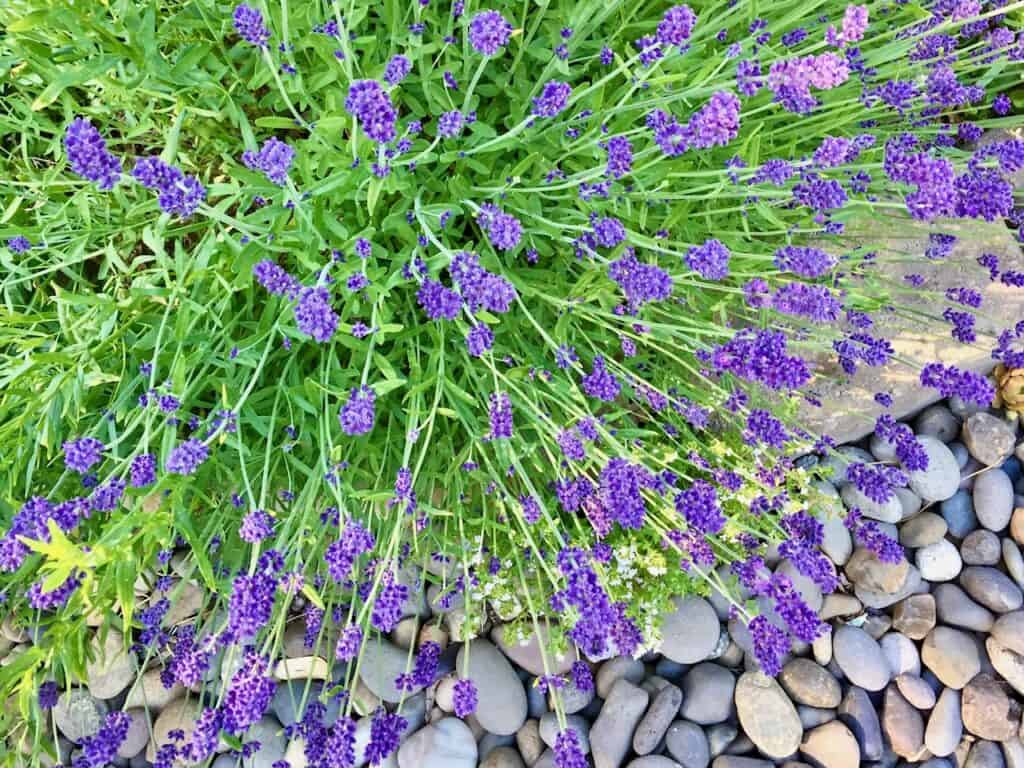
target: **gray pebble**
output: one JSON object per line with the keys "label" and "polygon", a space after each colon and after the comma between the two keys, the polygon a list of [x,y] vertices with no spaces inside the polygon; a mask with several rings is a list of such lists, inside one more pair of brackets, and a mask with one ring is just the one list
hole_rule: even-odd
{"label": "gray pebble", "polygon": [[728,747],[737,737],[739,732],[735,725],[731,723],[721,723],[708,727],[705,731],[708,741],[710,754],[713,758],[723,754]]}
{"label": "gray pebble", "polygon": [[904,547],[911,548],[917,548],[936,543],[944,537],[948,529],[946,521],[940,516],[932,512],[926,511],[907,521],[900,527],[899,540]]}
{"label": "gray pebble", "polygon": [[[550,748],[554,748],[557,736],[562,730],[559,724],[557,714],[553,712],[548,712],[539,720],[539,734],[544,743]],[[582,717],[578,715],[571,715],[566,717],[566,728],[575,731],[582,750],[584,754],[590,754],[590,724]]]}
{"label": "gray pebble", "polygon": [[929,710],[934,706],[936,699],[936,693],[928,683],[920,677],[908,674],[900,674],[895,678],[895,682],[902,695],[911,705],[920,710]]}
{"label": "gray pebble", "polygon": [[995,468],[984,472],[975,478],[973,493],[973,499],[975,512],[981,525],[992,531],[998,532],[1004,530],[1009,524],[1013,512],[1014,498],[1013,485],[1007,474],[1000,469]]}
{"label": "gray pebble", "polygon": [[717,612],[704,598],[690,596],[686,598],[673,598],[674,608],[663,616],[662,641],[659,650],[664,656],[677,663],[690,664],[704,660],[714,651],[718,644],[720,636],[720,625]]}
{"label": "gray pebble", "polygon": [[972,455],[984,466],[998,466],[1012,454],[1015,441],[1015,432],[1013,427],[1005,420],[983,411],[974,414],[967,418],[962,429],[962,440]]}
{"label": "gray pebble", "polygon": [[909,488],[926,501],[942,501],[950,498],[956,493],[959,482],[959,468],[956,460],[952,453],[941,440],[927,435],[917,438],[928,457],[928,465],[926,469],[909,472]]}
{"label": "gray pebble", "polygon": [[684,677],[682,682],[684,698],[680,714],[683,718],[702,725],[709,725],[723,722],[731,717],[733,712],[733,695],[736,683],[733,675],[728,669],[713,663],[701,663],[692,668]]}
{"label": "gray pebble", "polygon": [[953,543],[944,538],[933,544],[918,549],[915,555],[915,562],[923,578],[932,583],[951,581],[959,574],[962,568],[962,561],[959,553]]}
{"label": "gray pebble", "polygon": [[884,689],[890,678],[890,671],[885,657],[878,643],[861,628],[849,625],[844,625],[837,628],[833,634],[833,649],[834,659],[847,679],[853,684],[870,691],[878,691]]}
{"label": "gray pebble", "polygon": [[965,569],[959,581],[967,593],[978,602],[996,613],[1005,613],[1019,609],[1024,605],[1024,594],[1011,579],[997,569],[983,566],[972,566]]}
{"label": "gray pebble", "polygon": [[684,768],[707,768],[711,758],[708,740],[703,731],[697,724],[680,720],[673,723],[668,730],[665,737],[667,752]]}
{"label": "gray pebble", "polygon": [[661,741],[672,722],[678,714],[683,698],[683,693],[679,688],[671,684],[667,684],[654,696],[646,713],[638,725],[633,737],[633,749],[639,755],[645,755],[653,752]]}
{"label": "gray pebble", "polygon": [[959,418],[953,414],[945,404],[937,404],[928,407],[918,415],[913,424],[914,431],[918,434],[933,436],[946,443],[952,441],[959,434],[961,422]]}
{"label": "gray pebble", "polygon": [[479,768],[526,768],[525,764],[522,758],[516,750],[508,746],[500,746],[490,751],[481,761]]}
{"label": "gray pebble", "polygon": [[985,632],[989,631],[994,621],[993,614],[970,598],[960,587],[954,584],[941,584],[934,589],[933,596],[935,601],[937,617],[942,623],[976,631]]}
{"label": "gray pebble", "polygon": [[882,757],[884,750],[880,722],[875,708],[865,689],[852,685],[847,691],[838,711],[839,719],[850,728],[858,743],[863,760],[877,760]]}
{"label": "gray pebble", "polygon": [[975,743],[971,749],[964,768],[1004,768],[1005,765],[1002,752],[997,744],[990,741],[986,741],[982,740]]}
{"label": "gray pebble", "polygon": [[623,679],[638,685],[644,677],[644,666],[639,660],[626,656],[618,656],[602,663],[596,675],[596,683],[597,695],[602,698],[606,698],[617,680]]}
{"label": "gray pebble", "polygon": [[832,709],[824,709],[802,705],[798,705],[797,708],[799,718],[805,731],[835,720],[837,715],[836,710]]}
{"label": "gray pebble", "polygon": [[1019,587],[1024,588],[1024,557],[1016,543],[1012,540],[1008,538],[1002,540],[1001,548],[1004,564],[1009,575]]}
{"label": "gray pebble", "polygon": [[959,630],[944,626],[938,626],[925,638],[921,653],[924,664],[947,686],[958,690],[963,688],[981,669],[980,655],[976,644],[971,636]]}
{"label": "gray pebble", "polygon": [[950,688],[946,688],[941,693],[928,721],[925,734],[925,746],[935,755],[941,757],[953,754],[963,734],[963,725],[960,712],[960,691]]}
{"label": "gray pebble", "polygon": [[649,696],[646,692],[624,679],[618,679],[613,686],[592,729],[591,736],[591,744],[596,768],[617,768],[623,761],[630,748],[634,731],[648,705]]}
{"label": "gray pebble", "polygon": [[831,709],[839,706],[842,697],[842,693],[838,682],[827,670],[807,659],[798,658],[786,663],[778,677],[779,682],[790,697],[795,703],[817,708]]}
{"label": "gray pebble", "polygon": [[968,450],[961,442],[958,441],[947,444],[956,459],[961,471],[967,464],[970,457]]}
{"label": "gray pebble", "polygon": [[73,688],[61,694],[53,711],[54,721],[61,733],[72,742],[79,743],[85,738],[94,735],[100,728],[108,710],[107,703],[94,697],[85,688]]}
{"label": "gray pebble", "polygon": [[627,765],[627,768],[680,768],[680,764],[669,758],[662,756],[650,755],[636,758]]}
{"label": "gray pebble", "polygon": [[960,548],[961,557],[966,565],[993,565],[997,564],[1001,555],[1001,544],[998,536],[987,529],[979,529],[969,534],[963,541]]}
{"label": "gray pebble", "polygon": [[967,491],[959,490],[951,497],[943,501],[940,505],[940,512],[948,527],[949,533],[957,539],[962,539],[977,527],[978,521],[975,513],[971,496]]}

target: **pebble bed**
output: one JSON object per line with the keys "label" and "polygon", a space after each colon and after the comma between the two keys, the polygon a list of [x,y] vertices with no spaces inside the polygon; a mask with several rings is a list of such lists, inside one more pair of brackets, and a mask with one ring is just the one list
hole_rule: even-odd
{"label": "pebble bed", "polygon": [[[909,422],[930,457],[928,470],[911,474],[909,487],[898,489],[898,503],[875,504],[845,481],[846,461],[893,462],[892,446],[876,438],[843,448],[831,460],[832,480],[818,485],[834,506],[821,512],[826,534],[823,549],[840,569],[842,588],[826,596],[784,559],[767,563],[785,572],[832,630],[811,645],[798,644],[776,679],[757,672],[743,623],[729,620],[729,604],[720,596],[680,598],[666,619],[662,647],[640,659],[618,657],[592,664],[593,689],[581,691],[572,682],[544,694],[536,683],[542,675],[565,675],[577,657],[572,654],[544,661],[536,638],[525,644],[512,642],[498,619],[470,643],[468,665],[458,600],[441,609],[436,586],[411,601],[389,641],[366,645],[355,692],[357,768],[364,766],[372,711],[399,703],[409,723],[399,750],[382,763],[391,768],[555,768],[553,745],[559,726],[551,698],[556,696],[594,768],[726,768],[900,766],[939,768],[1024,768],[1022,705],[1024,693],[1024,474],[1024,447],[1016,425],[995,412],[971,412],[955,401],[929,407]],[[184,688],[164,689],[157,666],[140,674],[120,635],[111,631],[104,639],[102,660],[89,666],[87,685],[63,693],[52,713],[65,763],[77,755],[75,744],[96,731],[107,711],[125,708],[133,720],[115,766],[145,768],[175,728],[188,733],[200,707]],[[309,653],[300,622],[288,628],[272,709],[247,734],[262,747],[243,759],[223,745],[213,768],[304,768],[302,738],[287,738],[303,701],[313,699],[333,672],[325,660]],[[880,562],[868,549],[855,548],[842,517],[854,505],[904,545],[905,558],[896,564]],[[445,648],[434,684],[403,695],[394,682],[407,668],[410,646],[431,640]],[[454,716],[455,669],[466,669],[480,694],[476,712],[463,720]],[[28,645],[30,637],[5,622],[1,629],[5,665]],[[186,583],[173,608],[182,620],[199,610],[200,591],[191,604]],[[214,666],[223,681],[234,671],[235,661],[227,657]],[[336,703],[324,714],[329,723],[340,711]]]}

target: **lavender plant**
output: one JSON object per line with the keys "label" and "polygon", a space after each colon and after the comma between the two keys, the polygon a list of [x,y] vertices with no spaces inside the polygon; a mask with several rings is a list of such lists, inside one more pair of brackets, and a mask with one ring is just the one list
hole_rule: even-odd
{"label": "lavender plant", "polygon": [[[825,628],[791,579],[763,568],[772,545],[827,592],[839,579],[819,547],[828,506],[813,491],[814,473],[794,458],[835,447],[801,425],[797,404],[815,403],[814,376],[889,363],[894,351],[871,316],[904,311],[900,300],[921,281],[887,280],[886,259],[942,260],[956,240],[941,228],[950,218],[1021,221],[1010,177],[1024,166],[1024,141],[978,142],[985,130],[1019,126],[1022,2],[709,2],[393,3],[117,3],[85,8],[15,0],[0,9],[5,87],[3,134],[2,420],[0,586],[10,622],[33,629],[36,642],[0,670],[0,689],[19,703],[0,717],[14,744],[38,758],[55,740],[42,708],[85,673],[87,625],[120,630],[140,664],[161,664],[163,683],[196,689],[202,710],[191,737],[159,746],[158,765],[207,761],[221,739],[244,753],[245,732],[267,708],[288,625],[304,626],[304,645],[332,669],[298,725],[310,766],[353,764],[355,684],[364,651],[411,614],[429,584],[464,639],[500,618],[508,633],[543,634],[547,658],[574,644],[590,660],[658,647],[660,618],[677,595],[716,593],[749,630],[749,652],[773,675],[794,639],[811,643]],[[870,501],[885,502],[928,455],[886,416],[877,432],[895,445],[902,468],[850,465],[847,476]],[[935,223],[927,253],[881,254],[846,231],[878,217]],[[986,378],[935,362],[921,370],[921,385],[987,405],[994,393]],[[965,343],[980,343],[973,322],[982,298],[966,289],[935,298],[935,319]],[[401,705],[375,713],[367,759],[376,765],[394,751],[405,723]],[[411,655],[398,689],[410,694],[433,682],[440,648],[427,640]],[[126,724],[114,713],[74,766],[104,765]],[[876,524],[852,514],[847,525],[885,561],[902,553]],[[563,731],[554,748],[558,766],[585,765],[573,730]],[[204,594],[200,610],[169,621],[168,611],[192,584]],[[978,267],[1012,288],[1024,282],[989,253]],[[455,713],[467,717],[479,695],[467,678],[456,687]],[[340,701],[341,715],[329,728],[318,715]],[[574,685],[592,684],[586,664],[572,671]],[[1024,330],[1006,329],[1003,356]],[[221,693],[205,684],[229,668]]]}

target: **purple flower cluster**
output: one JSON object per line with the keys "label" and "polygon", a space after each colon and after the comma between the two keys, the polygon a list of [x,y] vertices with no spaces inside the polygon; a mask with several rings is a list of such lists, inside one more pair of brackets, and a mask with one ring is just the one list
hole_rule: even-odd
{"label": "purple flower cluster", "polygon": [[242,154],[242,160],[246,167],[263,172],[269,181],[278,185],[284,185],[287,179],[287,175],[294,158],[294,149],[289,145],[271,136],[263,145],[258,152],[247,150]]}
{"label": "purple flower cluster", "polygon": [[270,32],[266,27],[261,12],[257,9],[243,3],[236,6],[233,16],[234,27],[239,36],[248,43],[260,47],[266,46],[270,36]]}
{"label": "purple flower cluster", "polygon": [[111,190],[120,178],[122,171],[121,161],[107,150],[105,140],[87,118],[77,118],[67,126],[64,142],[68,160],[75,173],[97,184],[101,190]]}
{"label": "purple flower cluster", "polygon": [[513,250],[519,243],[522,235],[522,226],[517,218],[504,212],[496,206],[488,204],[481,206],[481,212],[478,220],[487,233],[491,243],[497,249],[503,251]]}
{"label": "purple flower cluster", "polygon": [[701,149],[726,145],[738,136],[739,128],[740,100],[730,91],[721,91],[713,94],[708,102],[692,116],[686,129],[689,146]]}
{"label": "purple flower cluster", "polygon": [[472,357],[479,357],[492,348],[494,341],[494,333],[488,326],[481,323],[474,326],[468,333],[466,339],[467,350]]}
{"label": "purple flower cluster", "polygon": [[393,572],[389,570],[385,574],[381,581],[381,587],[374,601],[371,617],[371,625],[382,633],[388,633],[396,626],[403,616],[403,607],[409,596],[409,587],[397,580]]}
{"label": "purple flower cluster", "polygon": [[453,279],[457,284],[462,297],[471,312],[476,312],[481,308],[500,314],[506,313],[517,295],[515,288],[506,278],[488,271],[479,264],[479,257],[469,252],[461,251],[456,253],[449,267],[449,271]]}
{"label": "purple flower cluster", "polygon": [[96,733],[83,739],[81,743],[82,755],[74,761],[74,768],[105,768],[118,757],[118,750],[127,736],[132,721],[127,712],[117,711],[108,714],[99,729]]}
{"label": "purple flower cluster", "polygon": [[955,395],[967,402],[986,407],[990,405],[995,395],[995,388],[986,376],[936,362],[925,365],[920,374],[920,381],[923,386],[937,389],[943,397],[951,397]]}
{"label": "purple flower cluster", "polygon": [[499,11],[490,10],[477,13],[471,21],[469,27],[469,37],[470,43],[475,50],[485,56],[494,56],[508,43],[513,30],[512,26]]}
{"label": "purple flower cluster", "polygon": [[780,286],[772,296],[771,306],[780,313],[802,317],[817,323],[830,323],[838,319],[842,313],[842,304],[826,286],[792,282]]}
{"label": "purple flower cluster", "polygon": [[729,274],[729,263],[731,256],[729,249],[720,241],[716,239],[707,239],[702,245],[690,247],[685,258],[687,266],[708,280],[718,281],[726,278]]}
{"label": "purple flower cluster", "polygon": [[805,278],[817,278],[829,272],[839,262],[835,257],[817,248],[787,245],[777,250],[774,255],[773,263],[780,271],[788,271]]}
{"label": "purple flower cluster", "polygon": [[584,654],[590,657],[605,657],[609,652],[630,656],[640,644],[640,633],[632,619],[626,616],[624,603],[613,603],[601,585],[597,576],[590,564],[588,554],[579,548],[567,548],[558,553],[557,560],[559,569],[566,581],[565,588],[555,593],[551,599],[552,608],[559,613],[568,608],[574,609],[578,617],[573,627],[567,633],[569,639],[576,643]]}
{"label": "purple flower cluster", "polygon": [[363,435],[372,430],[375,422],[375,393],[369,386],[364,386],[351,388],[349,399],[339,411],[339,420],[342,430],[346,435],[353,436]]}
{"label": "purple flower cluster", "polygon": [[402,55],[394,55],[388,62],[385,69],[384,76],[385,82],[392,86],[399,84],[410,73],[412,66],[411,61],[406,57]]}
{"label": "purple flower cluster", "polygon": [[621,387],[620,383],[614,375],[606,369],[604,358],[599,355],[593,359],[591,372],[583,377],[581,385],[585,393],[590,396],[608,402],[614,401],[619,395]]}
{"label": "purple flower cluster", "polygon": [[7,239],[7,246],[13,254],[19,255],[25,253],[31,249],[32,245],[28,238],[22,235],[18,235]]}
{"label": "purple flower cluster", "polygon": [[394,140],[396,133],[397,112],[393,106],[389,95],[376,80],[357,80],[352,83],[345,101],[345,110],[359,121],[367,135],[376,142],[383,144]]}
{"label": "purple flower cluster", "polygon": [[599,491],[605,508],[612,518],[624,528],[640,529],[643,525],[646,508],[643,491],[652,487],[654,479],[650,472],[640,465],[631,463],[622,458],[612,458],[602,470],[599,479]]}
{"label": "purple flower cluster", "polygon": [[759,615],[750,620],[748,627],[752,639],[754,656],[763,672],[773,677],[781,673],[783,662],[791,648],[791,643],[785,631],[773,625],[765,615]]}
{"label": "purple flower cluster", "polygon": [[753,443],[759,442],[774,448],[780,449],[792,438],[783,423],[764,409],[753,409],[747,419],[745,437],[748,442]]}
{"label": "purple flower cluster", "polygon": [[276,689],[276,683],[273,678],[267,675],[269,661],[253,650],[248,650],[244,653],[242,664],[232,677],[221,705],[223,730],[232,735],[241,735],[267,711]]}
{"label": "purple flower cluster", "polygon": [[332,310],[330,293],[324,286],[302,288],[299,292],[294,309],[296,324],[299,330],[322,343],[328,341],[336,331],[341,318]]}
{"label": "purple flower cluster", "polygon": [[432,279],[425,279],[417,294],[417,301],[430,319],[435,320],[441,319],[452,320],[458,316],[462,305],[462,297],[455,291]]}
{"label": "purple flower cluster", "polygon": [[686,489],[677,494],[674,500],[675,510],[685,518],[690,527],[705,534],[714,534],[719,532],[724,528],[726,521],[721,509],[715,487],[709,482],[702,480],[696,480]]}
{"label": "purple flower cluster", "polygon": [[401,691],[412,693],[433,683],[437,675],[441,650],[440,645],[432,641],[426,641],[421,646],[414,661],[414,667],[411,672],[399,674],[395,681],[395,686]]}
{"label": "purple flower cluster", "polygon": [[894,446],[896,456],[907,471],[922,471],[927,469],[929,461],[927,454],[909,426],[898,422],[889,414],[883,414],[877,419],[874,433],[878,438],[887,442]]}
{"label": "purple flower cluster", "polygon": [[102,453],[106,447],[98,438],[86,437],[64,442],[62,447],[65,457],[65,464],[68,469],[84,474],[88,472],[91,468],[102,460]]}
{"label": "purple flower cluster", "polygon": [[629,247],[621,258],[610,263],[608,269],[608,276],[621,287],[631,308],[636,308],[648,302],[665,300],[671,295],[673,282],[669,274],[656,265],[647,264],[637,261],[634,250]]}
{"label": "purple flower cluster", "polygon": [[756,331],[748,329],[739,332],[734,338],[725,344],[715,348],[704,359],[715,371],[728,372],[745,379],[758,382],[773,390],[790,390],[800,388],[810,380],[810,372],[805,361],[797,356],[787,354],[787,338],[782,332],[762,330]]}
{"label": "purple flower cluster", "polygon": [[240,539],[249,543],[255,543],[271,536],[273,532],[273,518],[265,510],[257,509],[247,514],[242,520],[239,530]]}
{"label": "purple flower cluster", "polygon": [[180,169],[165,162],[158,156],[139,158],[131,174],[143,187],[157,192],[158,204],[163,211],[187,220],[206,198],[206,189],[195,176],[187,176]]}
{"label": "purple flower cluster", "polygon": [[165,463],[166,470],[171,473],[188,476],[194,474],[201,464],[205,462],[209,454],[209,448],[203,443],[195,438],[191,438],[172,449]]}
{"label": "purple flower cluster", "polygon": [[578,733],[572,728],[567,728],[557,734],[553,750],[555,768],[586,768],[589,764],[580,743]]}
{"label": "purple flower cluster", "polygon": [[338,541],[331,543],[325,550],[324,559],[328,566],[328,573],[335,582],[343,583],[348,579],[356,560],[359,556],[372,550],[375,544],[375,537],[356,520],[349,520],[341,531]]}
{"label": "purple flower cluster", "polygon": [[697,16],[688,5],[676,5],[666,10],[656,29],[656,39],[662,44],[672,46],[683,46],[690,37],[697,20]]}
{"label": "purple flower cluster", "polygon": [[565,109],[571,92],[571,86],[563,82],[552,80],[544,85],[539,96],[533,99],[532,114],[537,117],[550,118],[555,117]]}
{"label": "purple flower cluster", "polygon": [[633,160],[632,146],[627,137],[620,136],[610,138],[604,147],[607,155],[606,175],[614,179],[622,178],[632,170]]}
{"label": "purple flower cluster", "polygon": [[513,436],[513,417],[510,399],[506,393],[495,393],[490,395],[489,416],[489,432],[487,436],[487,440],[508,439]]}
{"label": "purple flower cluster", "polygon": [[788,111],[800,114],[809,112],[819,103],[809,89],[829,90],[845,83],[849,76],[849,68],[845,59],[831,52],[821,54],[793,58],[774,62],[770,67],[768,79],[768,86],[779,103]]}
{"label": "purple flower cluster", "polygon": [[457,717],[464,719],[476,711],[478,700],[478,696],[476,687],[472,680],[464,678],[458,680],[455,684],[453,692],[453,696],[454,712]]}
{"label": "purple flower cluster", "polygon": [[286,297],[290,299],[297,295],[301,288],[300,283],[288,272],[273,261],[265,259],[257,263],[253,268],[253,275],[263,288],[272,294]]}

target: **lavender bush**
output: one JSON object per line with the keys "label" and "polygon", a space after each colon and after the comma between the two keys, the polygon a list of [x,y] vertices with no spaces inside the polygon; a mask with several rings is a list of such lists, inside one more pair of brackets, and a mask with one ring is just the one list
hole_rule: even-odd
{"label": "lavender bush", "polygon": [[[811,643],[825,628],[792,581],[762,567],[772,545],[828,592],[839,580],[820,548],[825,508],[795,457],[835,446],[801,427],[794,405],[814,401],[814,375],[887,364],[894,352],[871,316],[904,311],[900,299],[921,281],[887,281],[886,259],[942,260],[956,241],[941,228],[949,218],[1020,221],[1010,176],[1024,167],[1024,140],[978,141],[986,129],[1020,126],[1023,2],[693,2],[690,6],[598,0],[519,5],[434,2],[248,4],[125,2],[82,8],[15,0],[0,9],[5,90],[3,128],[2,420],[0,586],[10,622],[32,629],[36,642],[0,670],[4,731],[37,760],[54,742],[42,708],[85,673],[87,624],[120,630],[141,663],[161,663],[163,683],[198,690],[203,712],[191,737],[161,746],[158,765],[207,761],[220,739],[244,753],[246,732],[268,706],[287,623],[302,623],[309,652],[336,663],[314,709],[338,698],[343,714],[330,729],[311,715],[298,724],[311,766],[352,764],[352,689],[364,646],[393,631],[428,584],[440,585],[440,604],[460,610],[460,636],[471,637],[495,616],[529,634],[544,628],[550,655],[572,642],[591,660],[658,647],[659,618],[678,594],[717,592],[749,627],[752,652],[772,675],[794,639]],[[884,415],[876,429],[896,447],[900,467],[850,465],[847,476],[867,498],[882,504],[928,458],[907,429]],[[881,217],[935,222],[928,251],[884,256],[845,235],[848,225]],[[934,319],[964,343],[987,343],[973,329],[981,297],[967,289],[934,298]],[[921,385],[986,405],[994,393],[986,378],[937,363],[921,370]],[[368,755],[375,765],[394,750],[404,723],[401,706],[376,713]],[[127,727],[114,712],[74,766],[104,766]],[[424,641],[397,685],[410,693],[433,681],[440,648]],[[902,554],[875,522],[852,514],[846,524],[884,560]],[[203,588],[203,609],[187,622],[166,619],[189,580]],[[573,731],[563,732],[554,749],[560,768],[585,764]],[[1014,288],[1024,281],[989,253],[976,268]],[[1005,331],[996,356],[1017,368],[1020,328]],[[456,688],[456,713],[468,717],[480,695],[466,679]],[[235,670],[219,694],[209,685],[229,658]]]}

